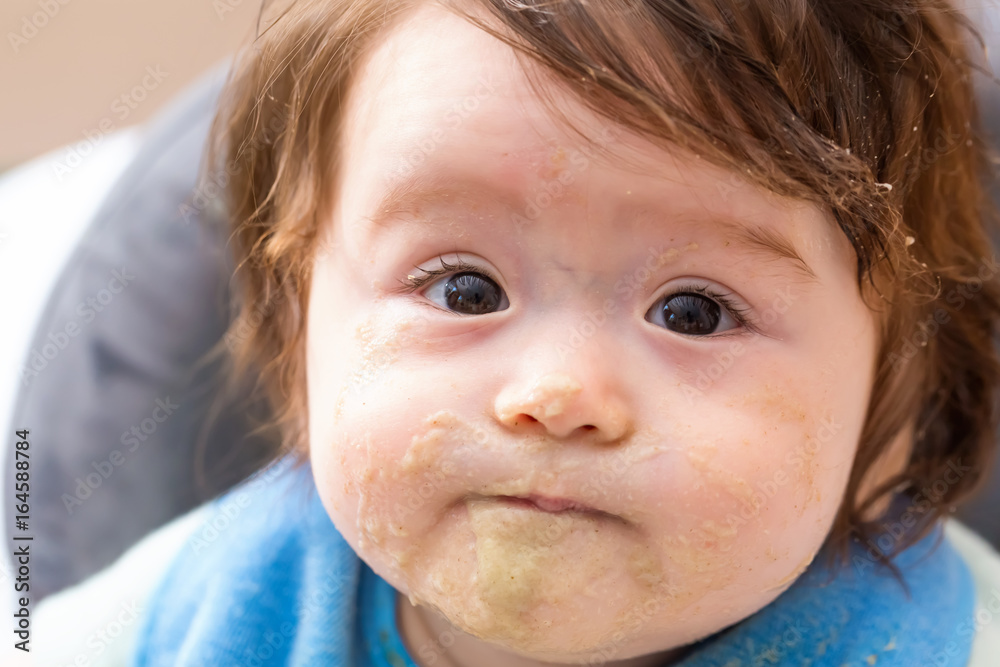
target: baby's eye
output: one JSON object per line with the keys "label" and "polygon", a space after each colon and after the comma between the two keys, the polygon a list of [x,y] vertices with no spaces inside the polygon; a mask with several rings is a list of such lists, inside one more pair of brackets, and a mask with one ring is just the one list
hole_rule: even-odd
{"label": "baby's eye", "polygon": [[425,292],[426,298],[443,307],[461,314],[474,315],[487,314],[508,308],[509,303],[504,292],[494,280],[483,273],[472,271],[463,271],[443,278],[431,284]]}
{"label": "baby's eye", "polygon": [[739,315],[730,314],[730,308],[719,304],[724,300],[722,296],[702,294],[694,291],[686,290],[663,297],[648,311],[646,319],[671,331],[690,336],[704,336],[740,327]]}

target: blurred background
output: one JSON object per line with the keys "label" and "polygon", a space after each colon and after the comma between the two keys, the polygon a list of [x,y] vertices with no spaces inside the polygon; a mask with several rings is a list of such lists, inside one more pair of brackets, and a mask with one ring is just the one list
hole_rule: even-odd
{"label": "blurred background", "polygon": [[3,0],[0,4],[0,80],[5,97],[0,105],[0,172],[50,150],[147,120],[170,98],[214,64],[235,51],[255,22],[260,4],[258,0]]}
{"label": "blurred background", "polygon": [[[4,430],[0,450],[9,448],[8,420],[18,387],[17,371],[55,279],[109,189],[138,148],[140,133],[135,130],[215,65],[225,62],[251,33],[261,4],[256,0],[2,0],[0,11],[0,177],[19,165],[37,174],[28,180],[50,182],[57,202],[18,197],[24,178],[6,184],[5,206],[0,207],[0,276],[6,285],[19,284],[11,292],[0,337],[0,421]],[[39,636],[32,636],[33,656],[13,649],[10,620],[2,623],[4,641],[0,645],[0,666],[38,665]],[[13,576],[7,557],[0,559],[0,609],[8,620],[13,606]],[[53,405],[52,420],[60,419],[58,407]],[[1,480],[0,490],[9,491],[7,480]],[[66,173],[59,173],[59,164],[67,167]]]}

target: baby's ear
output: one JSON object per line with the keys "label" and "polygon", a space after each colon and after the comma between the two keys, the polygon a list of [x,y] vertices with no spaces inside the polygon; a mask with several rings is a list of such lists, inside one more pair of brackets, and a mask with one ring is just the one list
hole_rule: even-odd
{"label": "baby's ear", "polygon": [[[900,431],[889,445],[867,470],[859,486],[857,499],[860,506],[870,496],[875,489],[892,477],[903,472],[908,465],[913,451],[914,429],[914,423],[911,419]],[[891,500],[891,494],[885,493],[860,516],[863,521],[872,521],[881,517],[889,507]]]}

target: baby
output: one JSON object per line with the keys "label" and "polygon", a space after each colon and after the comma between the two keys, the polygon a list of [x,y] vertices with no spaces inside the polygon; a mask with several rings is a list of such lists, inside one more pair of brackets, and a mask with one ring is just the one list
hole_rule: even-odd
{"label": "baby", "polygon": [[258,38],[240,58],[216,122],[217,148],[208,168],[225,169],[242,295],[238,360],[261,373],[286,444],[285,466],[257,486],[240,518],[213,542],[184,550],[154,598],[135,664],[232,665],[286,664],[443,666],[860,664],[966,664],[972,639],[955,630],[974,609],[969,572],[940,533],[940,519],[973,491],[993,445],[998,359],[991,343],[1000,303],[986,223],[993,213],[982,185],[986,165],[972,97],[966,23],[945,0],[834,2],[731,0],[288,0],[265,8]]}

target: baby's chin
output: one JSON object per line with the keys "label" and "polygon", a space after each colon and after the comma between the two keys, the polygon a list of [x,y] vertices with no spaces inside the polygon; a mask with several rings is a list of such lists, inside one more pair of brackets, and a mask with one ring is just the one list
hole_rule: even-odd
{"label": "baby's chin", "polygon": [[[697,596],[671,584],[658,558],[620,520],[576,512],[551,513],[528,508],[517,508],[490,498],[465,502],[466,510],[442,537],[397,554],[392,549],[369,555],[389,564],[387,580],[409,596],[411,603],[433,609],[458,630],[519,655],[545,661],[575,664],[619,660],[670,647],[671,626],[677,634],[673,647],[697,639],[678,621]],[[645,641],[654,641],[657,646],[645,646]]]}

